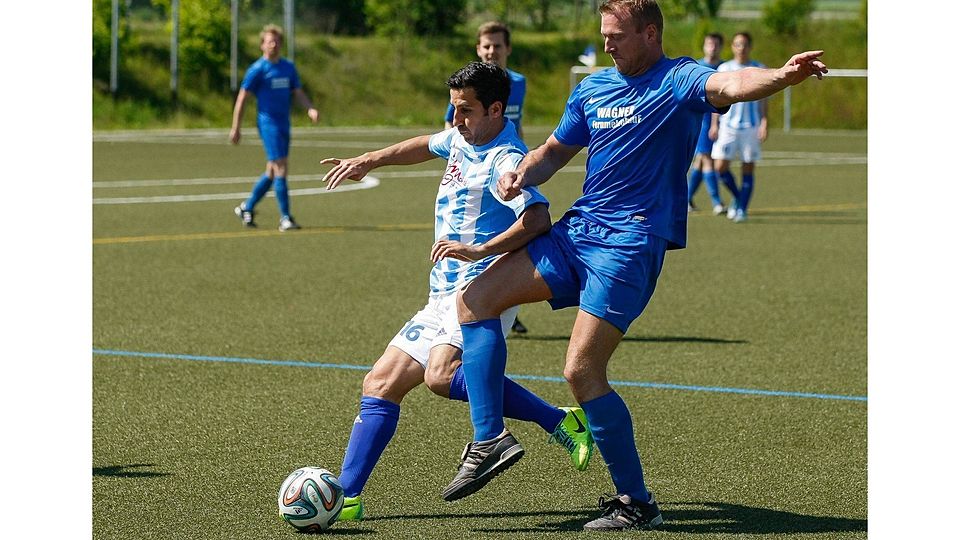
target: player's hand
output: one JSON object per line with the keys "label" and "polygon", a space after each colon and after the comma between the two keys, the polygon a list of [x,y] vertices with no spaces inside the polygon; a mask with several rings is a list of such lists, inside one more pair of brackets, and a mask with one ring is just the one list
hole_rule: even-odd
{"label": "player's hand", "polygon": [[715,126],[711,126],[708,131],[708,138],[712,141],[716,141],[718,137],[718,133],[719,129]]}
{"label": "player's hand", "polygon": [[792,56],[781,69],[789,85],[796,85],[811,76],[815,76],[819,79],[822,79],[824,74],[828,72],[826,65],[818,58],[825,52],[820,50],[817,51],[808,51]]}
{"label": "player's hand", "polygon": [[518,173],[511,171],[503,174],[499,177],[497,187],[498,193],[504,201],[509,201],[520,195],[523,185],[523,179]]}
{"label": "player's hand", "polygon": [[767,123],[763,120],[758,127],[757,135],[760,142],[765,142],[768,136],[768,130]]}
{"label": "player's hand", "polygon": [[445,258],[451,258],[467,262],[480,260],[486,256],[482,246],[474,246],[465,244],[461,242],[445,239],[441,239],[432,246],[431,253],[431,261],[436,263]]}
{"label": "player's hand", "polygon": [[239,143],[241,138],[241,132],[239,128],[231,128],[230,132],[229,137],[230,142],[235,145]]}
{"label": "player's hand", "polygon": [[327,183],[326,190],[334,190],[344,179],[349,179],[358,181],[363,179],[372,167],[359,158],[350,158],[346,159],[334,158],[327,158],[320,161],[321,164],[334,164],[333,168],[325,174],[322,181]]}
{"label": "player's hand", "polygon": [[307,112],[308,116],[315,125],[318,121],[319,117],[319,113],[317,109],[315,108],[309,108]]}

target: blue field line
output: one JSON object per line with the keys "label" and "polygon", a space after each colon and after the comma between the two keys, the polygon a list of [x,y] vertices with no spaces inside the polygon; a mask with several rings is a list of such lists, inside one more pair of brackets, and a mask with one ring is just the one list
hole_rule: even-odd
{"label": "blue field line", "polygon": [[[300,367],[368,371],[372,366],[348,364],[310,362],[287,360],[266,360],[262,359],[159,353],[97,349],[93,349],[94,355],[139,357],[194,361],[217,362],[277,366]],[[724,387],[685,385],[636,381],[611,380],[611,386],[621,386],[703,392],[721,393],[830,400],[837,400],[867,402],[867,396],[856,396],[829,394]],[[563,383],[567,382],[561,377],[517,374],[507,374],[511,379]]]}

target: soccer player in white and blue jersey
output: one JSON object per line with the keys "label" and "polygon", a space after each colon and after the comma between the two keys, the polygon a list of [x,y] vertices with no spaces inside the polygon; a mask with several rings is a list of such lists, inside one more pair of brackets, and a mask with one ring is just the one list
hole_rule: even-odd
{"label": "soccer player in white and blue jersey", "polygon": [[[508,26],[498,21],[491,21],[481,24],[478,28],[477,35],[476,52],[481,61],[495,64],[502,68],[508,73],[511,82],[510,93],[504,115],[508,119],[513,122],[519,136],[523,140],[522,122],[523,106],[526,90],[526,80],[523,75],[507,68],[508,59],[512,51],[511,42],[511,34]],[[445,126],[448,130],[453,126],[454,106],[448,103],[445,119]],[[520,334],[525,334],[529,330],[516,316],[511,329]]]}
{"label": "soccer player in white and blue jersey", "polygon": [[262,57],[253,63],[246,72],[234,106],[233,121],[229,137],[232,144],[238,144],[241,137],[241,125],[245,104],[251,95],[256,96],[257,108],[257,126],[267,159],[265,171],[256,182],[248,199],[235,208],[235,212],[245,227],[255,227],[255,206],[273,186],[280,213],[279,231],[285,231],[300,228],[291,215],[287,181],[290,134],[290,113],[293,100],[305,108],[312,122],[317,123],[319,114],[302,88],[299,75],[293,63],[280,56],[283,34],[281,28],[272,24],[264,27],[260,34]]}
{"label": "soccer player in white and blue jersey", "polygon": [[[755,184],[755,165],[761,158],[760,144],[767,139],[767,104],[765,99],[735,103],[731,106],[729,111],[722,115],[712,115],[711,132],[717,135],[712,151],[717,173],[726,186],[734,186],[732,190],[736,195],[735,204],[731,204],[727,217],[736,222],[744,222],[747,217],[747,209]],[[751,59],[752,37],[748,32],[738,32],[734,37],[731,46],[734,58],[718,66],[718,72],[728,72],[741,70],[750,67],[761,68],[765,66]],[[730,161],[739,157],[742,163],[741,186],[737,190],[735,180],[730,170]]]}
{"label": "soccer player in white and blue jersey", "polygon": [[[347,499],[339,519],[362,519],[364,510],[360,494],[386,446],[396,430],[402,397],[424,381],[433,392],[454,400],[467,401],[467,393],[460,360],[463,345],[456,312],[456,294],[502,254],[522,246],[551,227],[547,201],[536,188],[525,189],[507,203],[497,194],[497,182],[504,173],[515,170],[527,150],[511,122],[505,121],[503,111],[511,88],[507,74],[496,65],[474,62],[455,72],[447,82],[455,111],[453,128],[428,136],[417,137],[351,159],[324,159],[335,166],[324,176],[328,189],[334,189],[345,179],[361,180],[370,170],[382,166],[420,163],[438,157],[448,160],[446,170],[440,179],[435,211],[435,243],[430,253],[433,262],[428,303],[401,328],[363,381],[363,394],[339,477]],[[593,444],[581,409],[553,407],[514,381],[501,379],[503,413],[510,417],[537,423],[569,452],[574,467],[582,471],[589,463]],[[497,316],[501,337],[508,332],[518,309],[510,309]]]}
{"label": "soccer player in white and blue jersey", "polygon": [[453,501],[476,491],[517,461],[520,444],[505,426],[501,408],[507,349],[500,328],[499,314],[515,305],[548,300],[555,309],[578,305],[563,373],[582,409],[617,490],[617,496],[601,501],[602,516],[584,525],[587,530],[654,528],[663,522],[659,509],[647,487],[635,443],[630,410],[607,380],[607,363],[631,323],[640,315],[653,293],[667,250],[686,246],[687,205],[686,172],[693,154],[704,112],[721,112],[735,102],[761,99],[814,75],[820,78],[827,68],[819,59],[823,50],[796,54],[780,69],[751,68],[721,74],[688,58],[667,59],[662,48],[663,16],[655,0],[605,0],[599,7],[605,48],[616,66],[586,77],[572,93],[558,127],[545,143],[527,155],[516,172],[502,174],[497,189],[507,201],[529,187],[544,183],[584,148],[589,149],[582,195],[546,235],[539,236],[522,249],[508,253],[460,292],[457,305],[463,338],[463,366],[475,434],[458,473],[442,495]]}

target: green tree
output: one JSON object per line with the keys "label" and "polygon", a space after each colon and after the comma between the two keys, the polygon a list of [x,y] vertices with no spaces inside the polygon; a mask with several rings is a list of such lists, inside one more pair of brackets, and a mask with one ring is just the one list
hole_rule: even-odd
{"label": "green tree", "polygon": [[762,18],[763,24],[776,34],[794,36],[798,35],[801,24],[808,18],[815,8],[815,0],[774,0],[764,5],[762,12]]}
{"label": "green tree", "polygon": [[466,11],[466,0],[365,0],[364,9],[367,22],[374,32],[381,35],[399,36],[412,34],[419,35],[442,35],[450,33],[463,22]]}
{"label": "green tree", "polygon": [[[229,83],[225,68],[229,65],[231,34],[231,16],[228,3],[218,0],[180,0],[178,65],[184,80],[199,81],[203,85],[210,88],[224,87]],[[154,0],[153,4],[163,8],[168,17],[171,9],[171,0]]]}
{"label": "green tree", "polygon": [[681,17],[692,16],[700,18],[705,18],[716,19],[723,2],[723,0],[660,0],[660,4],[665,17]]}

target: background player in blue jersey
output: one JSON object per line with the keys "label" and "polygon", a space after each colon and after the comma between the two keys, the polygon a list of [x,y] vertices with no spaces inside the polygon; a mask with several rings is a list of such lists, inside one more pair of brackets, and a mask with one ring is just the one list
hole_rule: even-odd
{"label": "background player in blue jersey", "polygon": [[291,215],[287,183],[291,102],[295,101],[305,109],[313,123],[318,122],[318,113],[301,87],[299,75],[293,63],[279,55],[283,39],[282,29],[275,25],[266,25],[260,33],[262,56],[249,67],[242,82],[234,108],[230,139],[233,144],[238,144],[241,138],[241,123],[246,101],[252,93],[257,99],[257,125],[267,159],[265,172],[256,182],[248,199],[235,208],[235,212],[245,226],[254,227],[255,206],[269,190],[273,186],[280,213],[279,231],[285,231],[300,228]]}
{"label": "background player in blue jersey", "polygon": [[[716,162],[717,173],[726,186],[733,186],[732,190],[736,195],[735,203],[728,210],[727,217],[736,222],[744,222],[747,217],[747,208],[753,191],[755,179],[755,163],[759,161],[761,156],[760,144],[767,139],[767,104],[766,99],[734,103],[728,112],[722,115],[712,115],[711,132],[717,135],[712,151],[712,156]],[[748,32],[738,32],[730,43],[734,58],[720,65],[717,71],[724,72],[735,71],[750,67],[765,67],[758,62],[751,60],[752,38]],[[742,160],[741,185],[737,191],[734,177],[730,171],[730,161],[738,157]]]}
{"label": "background player in blue jersey", "polygon": [[[508,203],[497,195],[497,181],[503,173],[514,170],[527,151],[511,122],[504,121],[503,110],[511,88],[506,72],[494,64],[472,63],[454,73],[447,82],[455,110],[453,128],[430,136],[415,137],[380,150],[347,159],[324,159],[335,166],[323,178],[332,190],[345,179],[361,180],[368,172],[380,166],[421,163],[440,156],[448,161],[440,183],[436,202],[435,241],[430,255],[435,264],[430,277],[429,302],[399,331],[364,379],[359,413],[351,434],[340,475],[346,498],[340,519],[362,519],[364,510],[360,494],[380,456],[396,430],[402,398],[423,381],[436,393],[454,400],[468,400],[460,359],[463,346],[456,310],[456,293],[503,253],[522,246],[551,227],[546,199],[534,188],[524,189]],[[583,470],[589,462],[593,446],[581,408],[554,408],[517,383],[505,378],[500,385],[504,393],[503,410],[508,417],[535,422],[566,449],[576,469]],[[507,332],[518,308],[512,308],[497,316],[501,337]]]}
{"label": "background player in blue jersey", "polygon": [[[479,26],[477,33],[476,53],[482,62],[495,64],[504,69],[510,77],[511,85],[509,98],[505,111],[505,117],[512,121],[521,139],[523,138],[522,125],[523,104],[526,91],[526,79],[522,74],[508,69],[507,64],[508,58],[512,51],[511,44],[511,34],[507,25],[496,21],[490,21]],[[445,119],[445,127],[449,129],[453,126],[454,109],[452,105],[448,104]],[[527,327],[516,317],[511,328],[515,332],[522,334],[529,332]]]}
{"label": "background player in blue jersey", "polygon": [[[526,89],[526,78],[521,74],[507,68],[508,58],[512,51],[509,28],[503,23],[492,21],[483,24],[478,28],[477,37],[476,53],[482,62],[495,64],[502,68],[508,73],[511,82],[510,97],[505,109],[504,116],[512,121],[521,139],[523,138],[522,123],[522,112]],[[445,128],[453,127],[454,106],[448,104],[445,119]]]}
{"label": "background player in blue jersey", "polygon": [[[688,183],[688,211],[696,211],[693,199],[702,181],[706,183],[708,192],[711,197],[714,215],[719,215],[725,211],[717,186],[717,179],[711,154],[713,140],[710,136],[710,132],[712,113],[705,113],[703,118]],[[703,43],[703,49],[704,57],[697,61],[702,65],[715,69],[722,63],[720,55],[723,43],[723,36],[717,32],[706,34]]]}
{"label": "background player in blue jersey", "polygon": [[505,426],[501,410],[507,350],[498,315],[513,305],[548,300],[555,309],[578,305],[563,372],[573,394],[586,415],[597,446],[611,474],[617,496],[601,500],[602,516],[584,525],[585,529],[653,528],[663,522],[659,509],[647,488],[635,442],[630,411],[607,379],[607,364],[630,324],[642,313],[654,290],[667,249],[686,246],[687,202],[686,174],[705,112],[721,112],[735,102],[760,99],[826,71],[819,50],[797,54],[780,69],[751,68],[721,74],[688,58],[667,59],[662,49],[663,17],[654,0],[606,0],[599,6],[604,47],[616,66],[587,76],[572,93],[558,127],[545,143],[527,155],[516,172],[503,173],[497,190],[508,200],[530,186],[544,183],[585,147],[589,148],[583,194],[549,232],[499,259],[459,294],[458,307],[464,346],[462,364],[468,390],[474,437],[454,478],[443,494],[450,501],[474,492],[514,463],[520,444]]}

